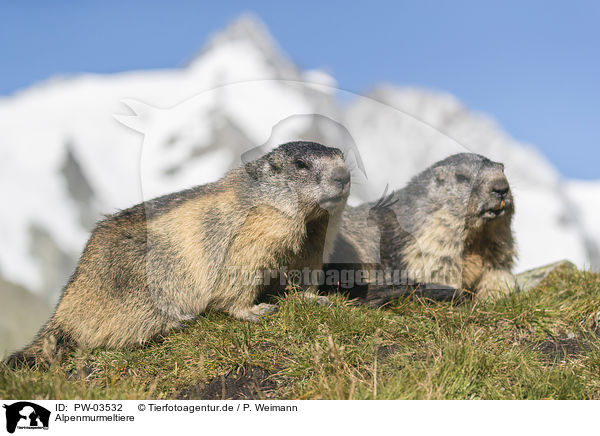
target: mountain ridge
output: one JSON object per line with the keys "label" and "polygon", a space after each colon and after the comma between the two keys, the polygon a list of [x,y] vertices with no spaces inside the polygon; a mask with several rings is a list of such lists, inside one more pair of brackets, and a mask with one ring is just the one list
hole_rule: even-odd
{"label": "mountain ridge", "polygon": [[[10,212],[1,216],[0,269],[4,278],[55,301],[75,264],[95,219],[162,192],[212,181],[241,162],[241,155],[258,146],[268,147],[288,139],[313,139],[340,146],[353,141],[365,163],[366,179],[356,171],[353,203],[376,199],[387,185],[394,189],[400,188],[410,177],[438,159],[457,151],[474,151],[504,162],[517,199],[516,233],[522,254],[519,270],[568,257],[580,266],[600,267],[597,249],[600,239],[593,223],[600,212],[588,205],[600,189],[593,186],[579,196],[576,182],[565,180],[536,148],[511,139],[490,117],[472,111],[451,94],[394,85],[375,86],[365,97],[330,87],[336,80],[325,72],[301,70],[290,61],[257,19],[246,15],[209,40],[184,68],[176,69],[70,76],[44,82],[0,100],[0,188],[0,192],[11,206]],[[151,126],[144,125],[143,117],[133,117],[145,131],[145,137],[115,122],[113,114],[123,113],[123,98],[146,102]],[[339,102],[344,95],[349,103],[344,107]]]}

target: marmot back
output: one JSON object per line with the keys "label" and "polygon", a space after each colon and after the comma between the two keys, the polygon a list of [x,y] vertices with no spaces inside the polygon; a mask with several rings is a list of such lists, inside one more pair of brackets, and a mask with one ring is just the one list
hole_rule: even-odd
{"label": "marmot back", "polygon": [[[511,225],[514,210],[514,203],[508,182],[503,172],[503,165],[476,154],[464,153],[454,155],[436,163],[412,179],[406,187],[377,202],[346,208],[331,261],[337,264],[376,264],[385,270],[400,272],[414,287],[418,284],[437,285],[451,289],[465,289],[475,293],[482,299],[504,294],[516,286],[511,271],[516,254]],[[382,293],[390,297],[412,290],[410,286]],[[381,302],[376,292],[366,300]]]}
{"label": "marmot back", "polygon": [[273,151],[228,173],[219,181],[147,201],[108,217],[97,225],[84,250],[75,272],[66,286],[54,314],[31,345],[7,359],[10,365],[46,363],[60,357],[64,349],[75,347],[89,348],[102,347],[119,348],[142,344],[153,337],[164,334],[208,309],[225,311],[237,318],[254,321],[275,310],[275,306],[254,303],[264,285],[255,279],[268,271],[283,268],[318,268],[332,249],[339,221],[349,193],[350,175],[340,150],[309,142],[294,142],[282,145]]}

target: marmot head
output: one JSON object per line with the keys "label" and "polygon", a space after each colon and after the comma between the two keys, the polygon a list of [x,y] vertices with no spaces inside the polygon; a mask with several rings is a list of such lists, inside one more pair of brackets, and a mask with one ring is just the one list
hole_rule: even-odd
{"label": "marmot head", "polygon": [[289,202],[291,198],[296,201],[299,210],[307,216],[320,217],[324,212],[339,213],[343,210],[350,191],[350,172],[344,161],[343,153],[339,149],[329,147],[313,142],[297,141],[283,144],[260,158],[245,165],[245,170],[254,180],[258,181],[263,192],[268,191],[270,195],[280,201],[279,207],[288,208],[283,202]]}
{"label": "marmot head", "polygon": [[504,173],[504,168],[503,164],[492,161],[480,155],[469,153],[461,153],[449,157],[435,164],[430,168],[434,186],[432,195],[436,197],[435,201],[439,204],[447,205],[458,214],[465,216],[467,226],[471,228],[479,228],[488,223],[502,218],[510,220],[514,212],[514,203],[509,184]]}

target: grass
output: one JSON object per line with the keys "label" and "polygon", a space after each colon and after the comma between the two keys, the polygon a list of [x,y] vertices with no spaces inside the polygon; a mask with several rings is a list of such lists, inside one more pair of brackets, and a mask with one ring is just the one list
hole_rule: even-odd
{"label": "grass", "polygon": [[47,371],[21,369],[15,372],[0,367],[0,398],[26,399],[142,399],[247,397],[290,399],[600,399],[600,344],[598,337],[600,314],[600,275],[579,271],[563,270],[552,273],[537,289],[488,304],[471,302],[460,305],[414,298],[398,301],[386,308],[377,310],[353,306],[341,295],[332,296],[332,307],[317,306],[292,294],[280,299],[280,312],[256,324],[234,320],[221,313],[209,313],[201,316],[185,329],[137,349],[121,351],[76,351]]}

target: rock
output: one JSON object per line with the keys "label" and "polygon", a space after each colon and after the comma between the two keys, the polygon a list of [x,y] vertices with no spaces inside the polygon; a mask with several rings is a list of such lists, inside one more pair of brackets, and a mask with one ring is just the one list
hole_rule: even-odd
{"label": "rock", "polygon": [[559,269],[577,269],[574,264],[567,260],[563,260],[551,264],[535,268],[521,273],[516,276],[517,283],[521,292],[526,292],[538,286],[551,273]]}

